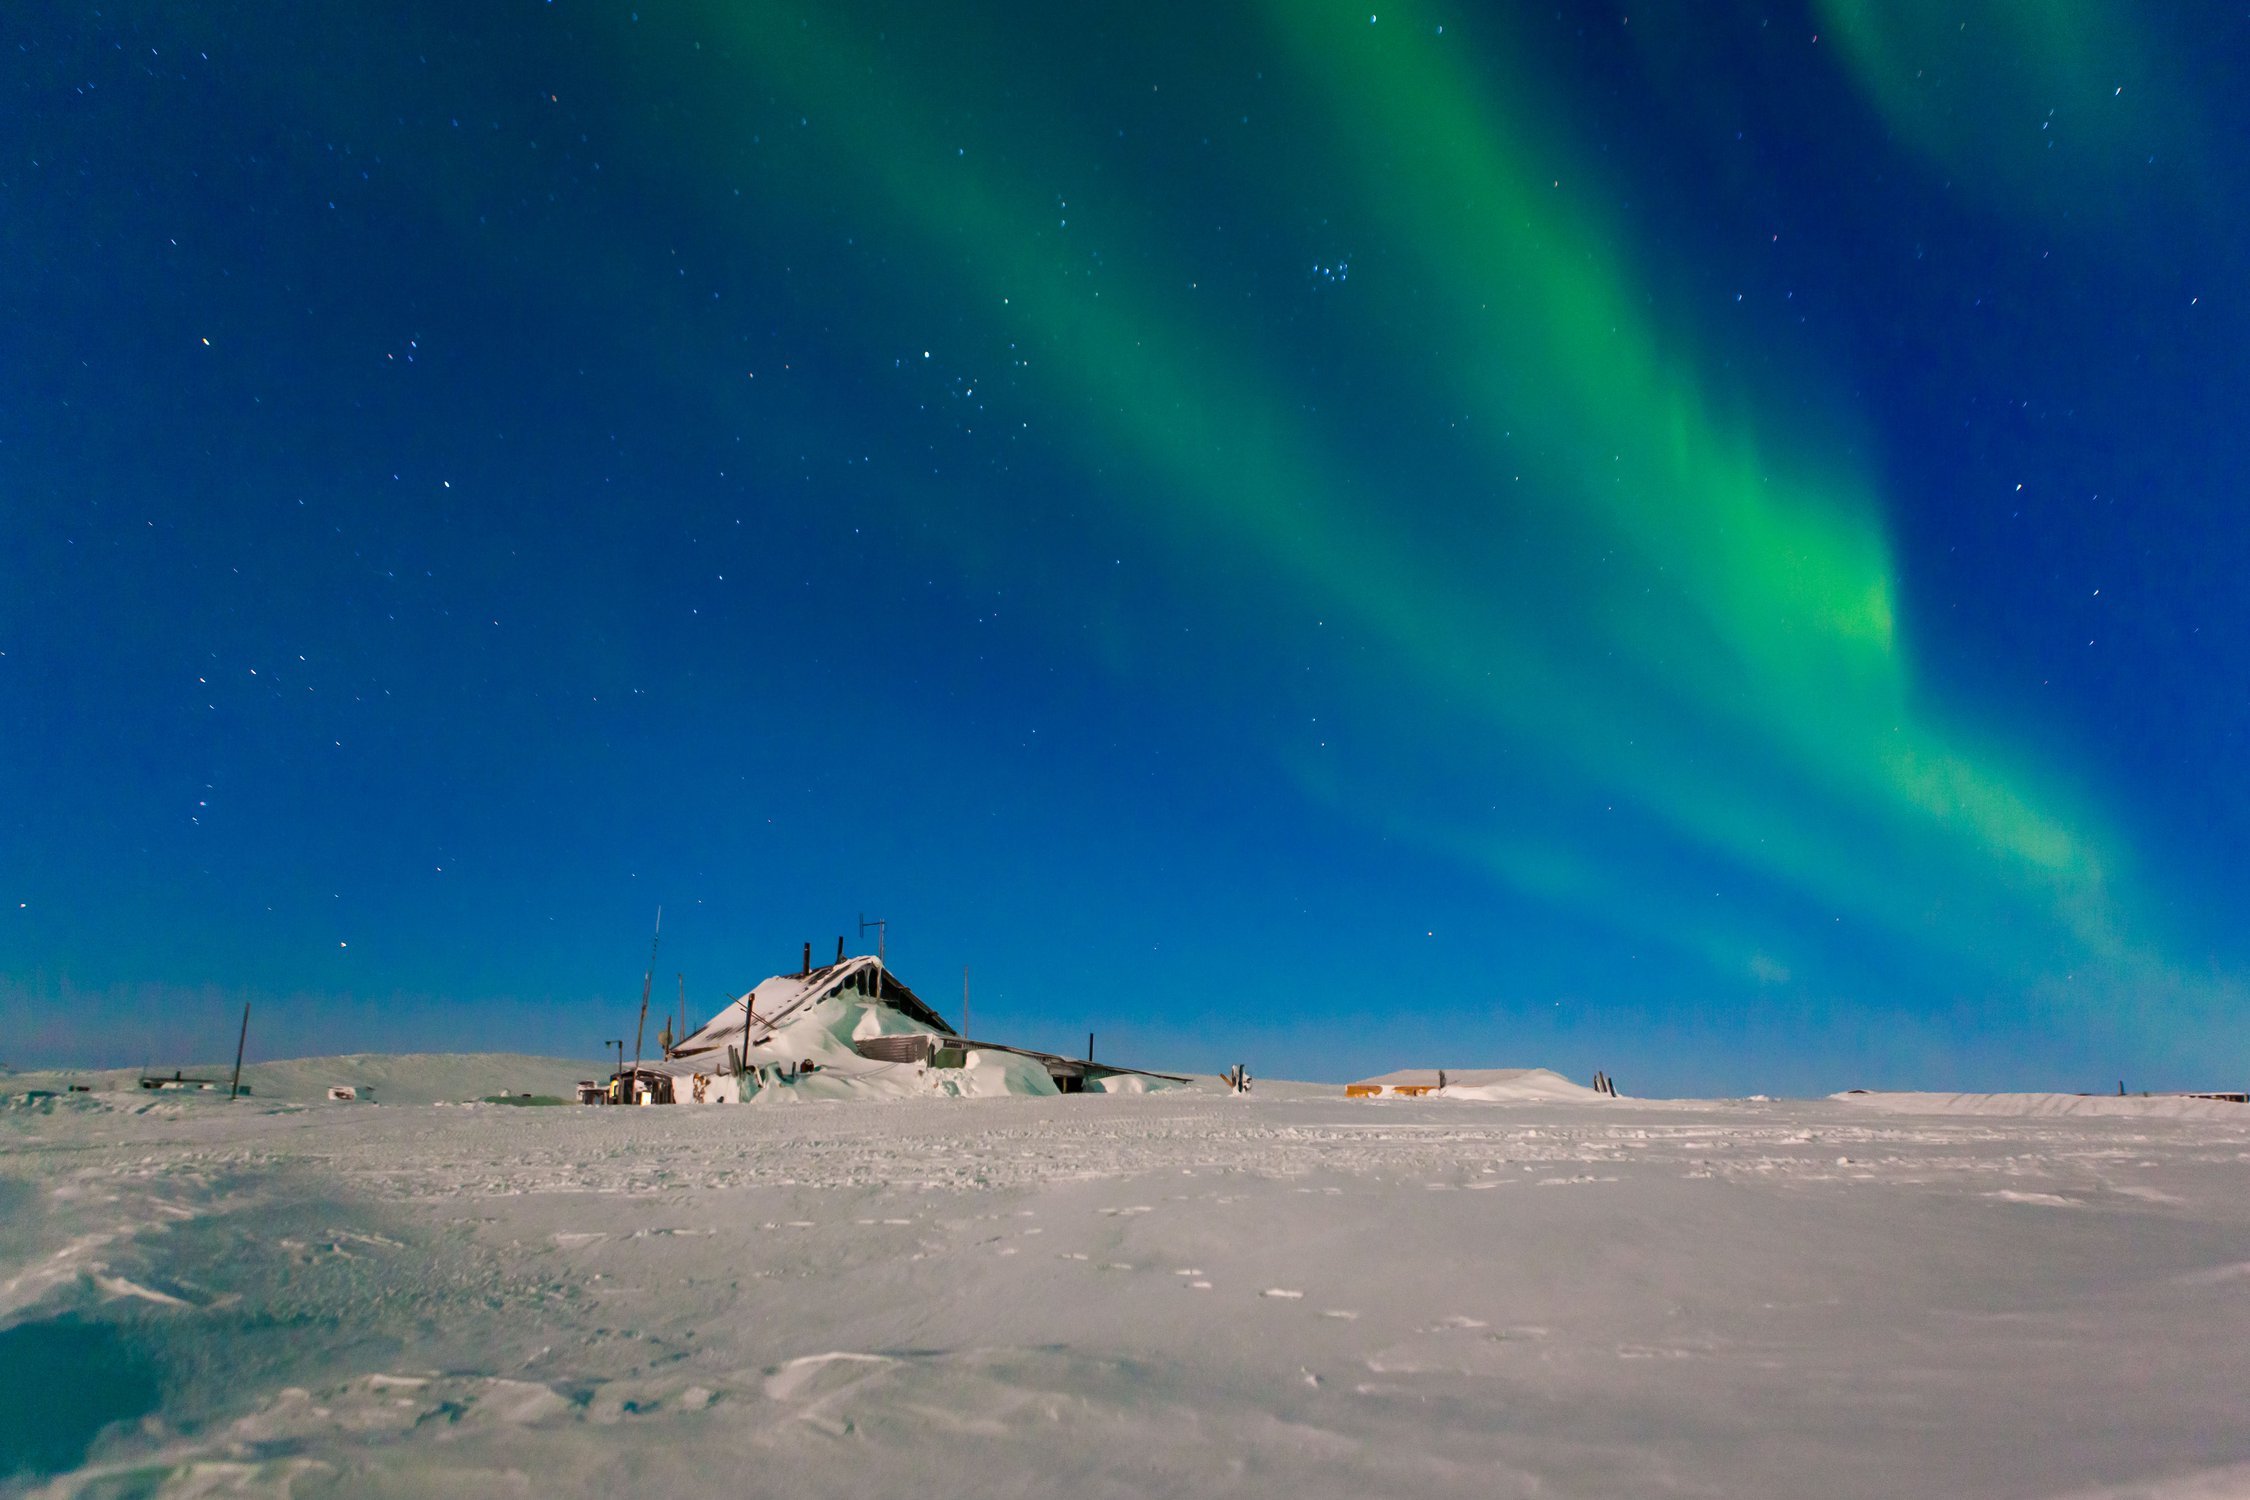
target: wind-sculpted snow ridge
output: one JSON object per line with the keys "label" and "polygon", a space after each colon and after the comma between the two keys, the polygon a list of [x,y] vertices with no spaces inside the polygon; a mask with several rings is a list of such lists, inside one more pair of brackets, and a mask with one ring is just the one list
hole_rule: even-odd
{"label": "wind-sculpted snow ridge", "polygon": [[730,1492],[829,1495],[1782,1496],[2195,1500],[2241,1495],[2250,1455],[2238,1394],[2250,1372],[2250,1111],[2227,1119],[1912,1117],[1841,1103],[1459,1105],[1175,1093],[1136,1097],[937,1099],[779,1109],[232,1108],[206,1099],[127,1109],[119,1099],[0,1113],[0,1491],[65,1495]]}

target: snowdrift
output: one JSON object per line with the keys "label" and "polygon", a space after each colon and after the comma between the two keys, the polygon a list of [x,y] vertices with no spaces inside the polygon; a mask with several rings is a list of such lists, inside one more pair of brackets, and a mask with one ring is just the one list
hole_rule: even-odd
{"label": "snowdrift", "polygon": [[1448,1084],[1434,1096],[1438,1098],[1495,1102],[1601,1102],[1609,1097],[1587,1086],[1578,1084],[1547,1068],[1493,1070],[1502,1076],[1485,1081],[1482,1073],[1462,1074],[1462,1082],[1454,1082],[1449,1074]]}
{"label": "snowdrift", "polygon": [[[600,1060],[580,1060],[507,1053],[463,1054],[355,1054],[246,1063],[241,1076],[253,1102],[324,1102],[331,1087],[356,1088],[363,1102],[410,1104],[473,1101],[496,1095],[574,1098],[577,1080],[607,1076],[609,1065]],[[218,1080],[215,1091],[146,1092],[139,1087],[140,1069],[58,1070],[10,1073],[5,1082],[8,1092],[63,1091],[76,1084],[103,1095],[116,1093],[172,1101],[225,1099],[232,1061],[178,1069],[188,1077]]]}
{"label": "snowdrift", "polygon": [[2055,1093],[2022,1093],[2004,1094],[1854,1091],[1830,1096],[1835,1101],[1875,1111],[1915,1114],[2033,1117],[2084,1117],[2105,1116],[2170,1119],[2211,1119],[2250,1125],[2250,1105],[2224,1100],[2180,1096],[2086,1095]]}
{"label": "snowdrift", "polygon": [[1350,1085],[1351,1091],[1382,1090],[1359,1096],[1376,1098],[1413,1097],[1481,1102],[1598,1102],[1610,1097],[1545,1068],[1461,1069],[1403,1069],[1369,1078]]}

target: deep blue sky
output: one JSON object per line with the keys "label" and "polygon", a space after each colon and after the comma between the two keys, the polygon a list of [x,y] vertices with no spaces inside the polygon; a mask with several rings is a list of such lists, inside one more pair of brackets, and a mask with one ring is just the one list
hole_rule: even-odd
{"label": "deep blue sky", "polygon": [[950,1010],[971,967],[979,1033],[1172,1067],[1339,1079],[1403,1064],[1545,1064],[1650,1092],[2238,1085],[2245,1073],[2246,439],[2250,29],[2238,7],[1703,5],[1492,15],[1437,7],[556,4],[32,7],[0,42],[0,1061],[181,1062],[221,1054],[245,998],[261,1053],[513,1048],[591,1057],[628,1022],[661,903],[660,995],[684,972],[695,1015],[880,914],[901,976]]}

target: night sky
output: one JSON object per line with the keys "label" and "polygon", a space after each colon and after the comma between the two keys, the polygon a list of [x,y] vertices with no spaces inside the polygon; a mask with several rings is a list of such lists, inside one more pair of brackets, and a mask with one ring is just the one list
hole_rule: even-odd
{"label": "night sky", "polygon": [[501,1048],[592,1057],[631,1024],[659,904],[658,996],[703,1014],[879,915],[900,975],[950,1013],[969,966],[977,1034],[1151,1065],[1341,1080],[1397,1065],[1606,1067],[1628,1092],[2242,1085],[2250,832],[2250,399],[2250,24],[2240,7],[1986,0],[1600,6],[912,3],[35,4],[0,29],[0,1062],[176,1064],[223,1056],[248,999],[252,1055]]}

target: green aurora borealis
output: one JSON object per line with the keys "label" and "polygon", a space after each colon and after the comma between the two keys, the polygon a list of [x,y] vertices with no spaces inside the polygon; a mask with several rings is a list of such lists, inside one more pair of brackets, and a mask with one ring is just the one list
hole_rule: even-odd
{"label": "green aurora borealis", "polygon": [[[1874,483],[1848,465],[1768,440],[1750,395],[1712,387],[1692,348],[1669,351],[1627,269],[1602,251],[1603,229],[1560,183],[1597,168],[1540,146],[1493,100],[1533,89],[1526,77],[1499,88],[1412,11],[1373,21],[1342,5],[1273,4],[1264,17],[1330,135],[1306,153],[1340,175],[1354,211],[1388,224],[1415,280],[1411,306],[1371,289],[1365,319],[1392,330],[1397,360],[1464,409],[1469,465],[1412,509],[1385,502],[1383,481],[1289,402],[1287,373],[1198,327],[1179,290],[1196,275],[1159,245],[1105,232],[1107,272],[1095,283],[1038,185],[980,165],[1006,152],[915,96],[915,83],[791,13],[728,5],[711,16],[768,86],[822,99],[840,140],[823,164],[878,201],[934,260],[949,242],[983,246],[958,292],[1005,305],[1069,408],[1086,457],[1128,456],[1141,476],[1118,501],[1185,555],[1208,545],[1244,551],[1287,615],[1330,609],[1377,644],[1386,670],[1410,673],[1418,696],[1444,703],[1440,735],[1534,746],[1546,773],[1611,788],[1669,831],[1815,901],[1970,956],[1989,942],[1992,919],[2031,925],[2023,946],[2080,961],[2124,957],[2083,810],[1915,700]],[[1485,831],[1432,835],[1504,876],[1608,913],[1632,909],[1638,898],[1592,863],[1526,839],[1501,816]],[[1957,911],[1931,919],[1920,885],[1938,871]],[[1748,971],[1760,955],[1707,940],[1710,956]],[[1466,785],[1494,774],[1467,756],[1450,770]]]}

